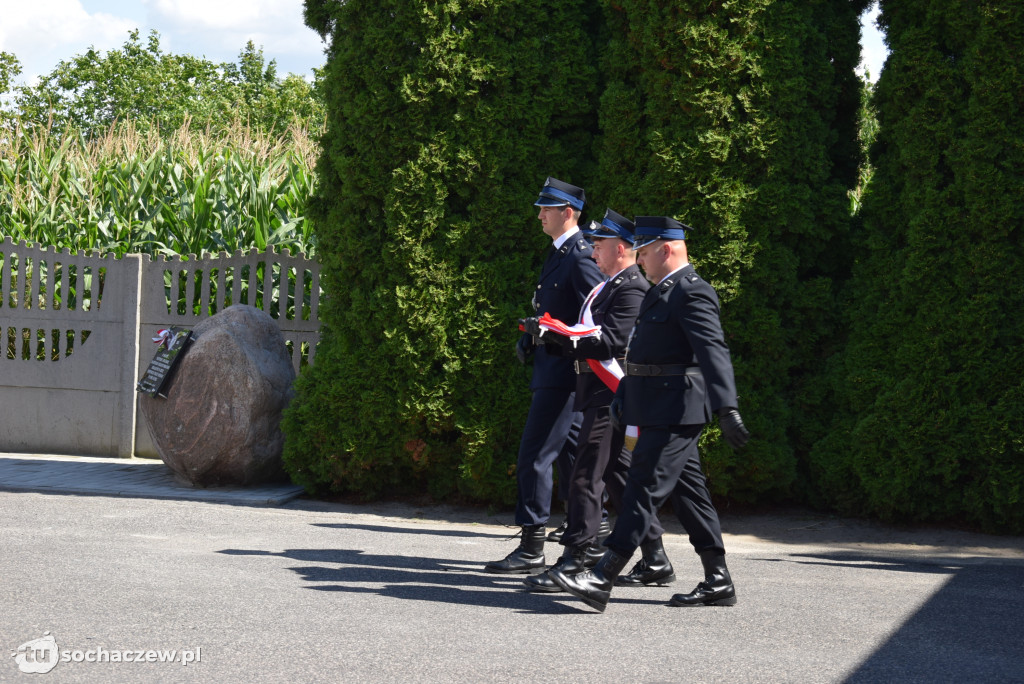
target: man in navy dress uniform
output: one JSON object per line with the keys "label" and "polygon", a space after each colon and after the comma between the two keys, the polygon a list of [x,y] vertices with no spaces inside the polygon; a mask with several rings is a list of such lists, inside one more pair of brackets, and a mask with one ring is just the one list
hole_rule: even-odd
{"label": "man in navy dress uniform", "polygon": [[[609,417],[609,405],[623,375],[622,364],[628,338],[649,285],[636,265],[633,249],[633,222],[609,208],[600,224],[594,222],[585,233],[593,242],[593,258],[607,279],[596,286],[588,296],[578,317],[578,324],[588,327],[600,327],[600,334],[577,339],[548,330],[543,338],[558,341],[575,362],[577,376],[574,407],[583,417],[570,479],[566,530],[560,542],[566,547],[562,555],[548,571],[528,577],[524,582],[528,591],[557,592],[562,590],[550,577],[550,572],[558,567],[565,573],[577,572],[593,565],[604,550],[598,546],[599,537],[610,532],[606,523],[602,529],[603,502],[606,480],[614,503],[619,505],[622,491],[617,485],[625,480],[621,471],[629,466],[629,452],[624,450],[625,425],[613,427]],[[536,335],[542,335],[538,318],[524,320],[524,329]],[[662,530],[659,525],[654,535],[659,547]],[[670,565],[667,572],[659,578],[665,581],[671,573]]]}
{"label": "man in navy dress uniform", "polygon": [[[538,340],[525,332],[517,345],[517,354],[522,362],[531,354],[534,358],[531,382],[532,399],[518,454],[517,467],[518,499],[514,521],[521,527],[520,543],[506,558],[485,564],[486,571],[500,573],[528,573],[545,567],[544,550],[553,489],[553,465],[565,443],[575,416],[573,408],[576,376],[572,359],[556,341]],[[579,228],[578,223],[585,201],[585,194],[582,188],[548,177],[535,204],[543,230],[553,241],[533,295],[533,306],[538,316],[546,313],[559,320],[575,320],[588,294],[603,278],[596,264],[590,257],[592,249]]]}
{"label": "man in navy dress uniform", "polygon": [[669,217],[636,217],[634,241],[638,262],[653,285],[643,300],[627,350],[625,373],[610,409],[613,420],[640,427],[639,439],[633,452],[621,510],[613,532],[604,543],[608,549],[593,569],[571,574],[555,570],[550,575],[565,590],[602,612],[606,607],[614,581],[643,540],[658,509],[672,495],[675,510],[701,560],[705,577],[691,593],[673,595],[671,606],[735,605],[737,595],[725,561],[725,552],[718,516],[711,500],[696,445],[704,426],[717,413],[723,435],[732,448],[742,448],[750,438],[739,414],[733,367],[719,319],[719,301],[713,288],[689,265],[685,239],[689,227]]}

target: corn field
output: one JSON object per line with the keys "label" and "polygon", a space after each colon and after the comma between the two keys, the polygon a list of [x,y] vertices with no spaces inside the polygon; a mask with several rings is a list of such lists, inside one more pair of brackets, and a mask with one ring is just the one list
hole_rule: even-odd
{"label": "corn field", "polygon": [[[282,139],[258,135],[242,124],[216,133],[193,130],[187,125],[167,136],[152,130],[143,134],[129,123],[112,126],[101,138],[87,140],[73,131],[0,129],[0,236],[47,247],[120,256],[129,253],[175,256],[264,251],[269,247],[314,256],[315,244],[310,222],[305,218],[305,206],[314,189],[317,144],[312,133],[296,125]],[[31,342],[8,337],[1,351],[9,358],[30,354]],[[177,299],[179,314],[189,305],[199,314],[198,303],[187,302],[166,276],[167,297]],[[311,295],[308,281],[297,295],[307,308]],[[5,266],[17,272],[21,259],[11,254]],[[277,269],[271,275],[274,289],[283,286]],[[68,305],[74,306],[78,286],[70,287]],[[50,304],[57,309],[66,304],[57,298]],[[20,291],[16,278],[12,290]]]}
{"label": "corn field", "polygon": [[140,133],[129,123],[113,125],[106,135],[89,141],[71,131],[25,130],[17,126],[0,133],[0,235],[41,245],[90,253],[183,255],[287,248],[293,253],[315,254],[315,240],[304,209],[314,187],[317,144],[311,132],[295,126],[283,138],[260,137],[242,124],[218,133],[192,130],[188,124],[170,134]]}

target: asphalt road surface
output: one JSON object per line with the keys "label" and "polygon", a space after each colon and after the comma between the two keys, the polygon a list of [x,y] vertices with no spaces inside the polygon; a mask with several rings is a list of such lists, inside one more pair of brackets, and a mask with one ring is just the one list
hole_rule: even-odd
{"label": "asphalt road surface", "polygon": [[[732,608],[673,608],[666,604],[673,593],[691,590],[699,578],[700,564],[678,524],[668,524],[665,546],[680,578],[672,587],[616,588],[604,614],[566,595],[522,592],[522,577],[485,574],[483,563],[505,556],[515,545],[510,514],[444,507],[332,504],[299,498],[278,506],[0,490],[0,645],[9,656],[0,665],[0,682],[1008,682],[1024,680],[1024,538],[991,536],[947,530],[895,528],[801,512],[767,515],[722,515],[728,558],[740,601]],[[22,671],[51,663],[57,662],[46,674]],[[549,563],[562,548],[548,544]]]}

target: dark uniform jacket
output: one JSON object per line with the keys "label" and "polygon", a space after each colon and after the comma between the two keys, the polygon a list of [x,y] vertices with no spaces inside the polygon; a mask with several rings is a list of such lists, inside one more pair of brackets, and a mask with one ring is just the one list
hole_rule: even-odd
{"label": "dark uniform jacket", "polygon": [[[590,306],[594,323],[603,329],[600,338],[585,338],[578,341],[576,347],[568,352],[582,365],[586,363],[585,359],[607,360],[613,358],[622,359],[641,303],[650,286],[636,265],[631,265],[605,284]],[[606,406],[612,401],[613,393],[594,372],[582,372],[577,377],[574,410],[581,411],[594,406]]]}
{"label": "dark uniform jacket", "polygon": [[[559,249],[551,251],[544,264],[534,295],[533,303],[538,317],[545,313],[570,325],[576,322],[585,299],[593,288],[603,277],[595,262],[590,258],[593,249],[581,233],[575,233]],[[576,382],[575,372],[572,360],[557,343],[546,343],[538,346],[534,360],[530,389],[559,387],[573,390]]]}
{"label": "dark uniform jacket", "polygon": [[733,369],[719,318],[719,302],[714,289],[696,274],[691,264],[687,265],[650,289],[641,305],[635,328],[627,350],[627,363],[651,365],[681,364],[692,367],[689,374],[644,376],[627,374],[620,383],[618,394],[622,403],[622,423],[641,426],[706,424],[714,412],[725,406],[737,407],[737,401]]}

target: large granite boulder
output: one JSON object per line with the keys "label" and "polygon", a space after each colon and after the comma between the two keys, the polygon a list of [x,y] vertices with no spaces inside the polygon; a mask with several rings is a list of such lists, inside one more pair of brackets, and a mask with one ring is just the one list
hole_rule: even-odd
{"label": "large granite boulder", "polygon": [[282,412],[291,398],[295,375],[282,333],[269,315],[251,306],[234,305],[199,323],[193,330],[193,341],[179,363],[165,398],[142,396],[140,406],[159,454],[178,479],[194,486],[246,485],[286,479],[281,458],[284,439],[280,426]]}

